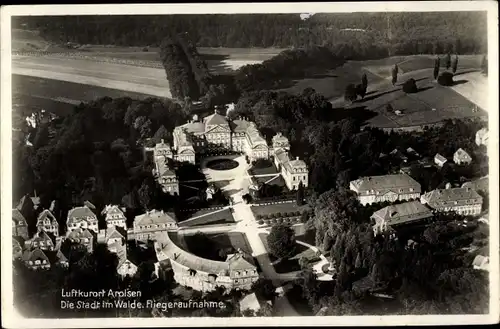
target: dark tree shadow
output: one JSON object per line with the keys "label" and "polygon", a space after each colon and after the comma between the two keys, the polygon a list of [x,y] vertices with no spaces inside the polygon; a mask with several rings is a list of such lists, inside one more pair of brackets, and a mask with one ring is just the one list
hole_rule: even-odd
{"label": "dark tree shadow", "polygon": [[228,59],[229,57],[228,55],[220,54],[208,54],[200,53],[200,54],[204,61],[211,60],[217,60],[222,61]]}
{"label": "dark tree shadow", "polygon": [[453,81],[452,87],[453,86],[463,84],[468,82],[468,80],[456,80],[458,81]]}
{"label": "dark tree shadow", "polygon": [[329,74],[312,74],[314,75],[307,76],[305,77],[311,79],[315,79],[332,78],[338,78],[338,76],[337,75]]}
{"label": "dark tree shadow", "polygon": [[481,72],[481,69],[471,69],[469,70],[462,71],[458,73],[453,74],[455,75],[453,76],[458,76],[464,74],[476,72]]}
{"label": "dark tree shadow", "polygon": [[358,107],[344,108],[333,108],[329,114],[327,119],[333,121],[339,121],[343,119],[352,118],[361,124],[374,117],[378,114],[372,110],[368,110],[365,106],[356,106]]}
{"label": "dark tree shadow", "polygon": [[433,88],[433,86],[426,86],[428,87],[418,88],[418,90],[414,93],[419,93]]}
{"label": "dark tree shadow", "polygon": [[362,102],[373,100],[381,96],[386,95],[400,90],[402,89],[397,88],[392,90],[391,90],[381,93],[368,97],[362,98],[364,99],[359,99],[353,102],[354,103],[364,103]]}

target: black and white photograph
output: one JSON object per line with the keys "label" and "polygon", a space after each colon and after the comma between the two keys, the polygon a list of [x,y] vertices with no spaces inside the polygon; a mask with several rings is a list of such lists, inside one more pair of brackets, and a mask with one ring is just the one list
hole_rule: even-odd
{"label": "black and white photograph", "polygon": [[14,6],[2,7],[1,50],[2,316],[4,328],[26,327],[221,325],[357,325],[494,323],[499,321],[498,106],[498,4],[493,1],[430,1],[422,2],[201,4]]}

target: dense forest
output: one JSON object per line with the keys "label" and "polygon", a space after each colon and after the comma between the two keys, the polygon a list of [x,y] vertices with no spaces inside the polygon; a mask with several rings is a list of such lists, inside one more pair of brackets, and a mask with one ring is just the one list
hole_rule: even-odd
{"label": "dense forest", "polygon": [[162,42],[160,48],[160,55],[169,81],[170,89],[173,97],[182,100],[187,97],[191,99],[198,99],[208,92],[211,76],[204,60],[202,60],[196,48],[188,38],[179,36],[171,38],[165,38]]}
{"label": "dense forest", "polygon": [[[308,224],[316,230],[317,246],[328,254],[329,260],[334,263],[337,270],[336,279],[332,282],[323,282],[315,280],[315,274],[309,269],[305,268],[295,287],[297,298],[304,298],[314,312],[318,312],[322,307],[326,307],[326,315],[399,314],[479,314],[488,311],[488,278],[487,273],[470,268],[474,255],[467,252],[467,248],[474,239],[485,239],[475,230],[479,224],[461,225],[465,217],[451,214],[438,215],[434,223],[420,230],[413,228],[407,236],[394,239],[387,234],[374,237],[369,220],[370,213],[361,206],[354,193],[345,189],[338,190],[332,189],[322,194],[314,204],[315,215]],[[376,299],[371,294],[381,292],[389,296],[385,299]]]}
{"label": "dense forest", "polygon": [[[277,132],[281,132],[290,139],[293,154],[305,159],[310,171],[310,189],[319,194],[334,188],[348,187],[349,181],[359,177],[373,175],[380,175],[398,171],[404,164],[403,159],[397,155],[411,147],[423,157],[433,158],[436,152],[450,158],[459,147],[465,148],[475,159],[469,166],[448,166],[439,172],[432,170],[424,170],[415,165],[412,169],[427,191],[448,183],[459,184],[468,179],[487,174],[488,170],[486,154],[486,149],[475,144],[475,133],[487,123],[477,120],[446,120],[442,126],[428,127],[421,133],[387,133],[375,128],[361,128],[368,113],[365,109],[346,110],[336,109],[321,95],[311,89],[307,89],[300,95],[291,95],[284,92],[272,92],[262,91],[248,93],[242,96],[229,116],[235,118],[242,116],[254,121],[269,142]],[[395,149],[401,151],[392,154]]]}
{"label": "dense forest", "polygon": [[[171,141],[174,127],[184,123],[188,117],[179,105],[170,101],[151,98],[140,101],[125,98],[113,99],[106,97],[92,102],[75,107],[74,112],[59,120],[42,125],[33,130],[30,136],[33,147],[26,147],[21,140],[13,146],[13,167],[15,187],[13,198],[15,202],[25,194],[37,191],[43,207],[49,207],[51,200],[58,200],[63,211],[90,199],[100,210],[106,203],[123,204],[132,209],[149,209],[160,194],[152,176],[153,164],[144,156],[141,144],[147,140],[152,143],[162,140]],[[48,134],[48,124],[55,131],[53,137]],[[36,223],[29,223],[33,228]]]}
{"label": "dense forest", "polygon": [[17,17],[13,19],[13,27],[34,28],[40,30],[43,37],[56,42],[75,42],[81,44],[107,44],[131,46],[159,46],[163,37],[172,36],[187,32],[192,38],[197,46],[210,47],[302,47],[314,45],[335,46],[342,44],[352,48],[358,55],[382,56],[403,54],[452,52],[460,54],[485,52],[487,44],[486,12],[427,12],[383,13],[331,13],[317,14],[306,20],[302,20],[298,14],[277,14],[203,15],[99,16]]}

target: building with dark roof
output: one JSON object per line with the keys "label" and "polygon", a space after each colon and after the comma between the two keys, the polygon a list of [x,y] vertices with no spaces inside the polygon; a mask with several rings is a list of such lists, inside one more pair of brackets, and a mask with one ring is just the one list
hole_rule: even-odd
{"label": "building with dark roof", "polygon": [[74,243],[77,243],[83,245],[87,250],[90,254],[93,251],[95,243],[97,242],[97,234],[92,230],[90,230],[86,228],[82,228],[80,227],[67,232],[66,239]]}
{"label": "building with dark roof", "polygon": [[69,211],[67,217],[67,230],[68,232],[79,228],[93,230],[96,234],[98,231],[98,221],[97,217],[94,213],[88,206],[84,205],[84,206],[74,208]]}
{"label": "building with dark roof", "polygon": [[433,213],[429,208],[418,201],[412,201],[399,204],[396,204],[385,207],[373,213],[371,218],[374,222],[373,228],[375,236],[389,229],[402,225],[424,221],[433,217]]}
{"label": "building with dark roof", "polygon": [[59,240],[54,234],[50,232],[46,232],[43,230],[36,232],[35,235],[30,239],[25,241],[25,247],[28,249],[34,249],[38,248],[44,250],[54,250]]}
{"label": "building with dark roof", "polygon": [[482,208],[483,198],[473,189],[466,187],[464,188],[459,188],[437,189],[430,192],[426,193],[421,196],[421,202],[428,205],[428,206],[437,211],[448,212],[452,211],[462,215],[480,215]]}
{"label": "building with dark roof", "polygon": [[28,250],[24,251],[23,255],[22,256],[22,260],[27,267],[34,270],[45,269],[49,269],[51,266],[49,257],[48,257],[44,251],[38,248],[34,248],[36,249]]}
{"label": "building with dark roof", "polygon": [[25,218],[20,211],[17,208],[12,210],[12,236],[14,237],[18,236],[22,237],[25,239],[29,238],[28,237],[28,226],[27,222]]}
{"label": "building with dark roof", "polygon": [[118,207],[120,206],[114,205],[106,205],[102,212],[105,216],[106,227],[108,228],[112,227],[117,226],[124,228],[126,231],[127,227],[126,222],[126,217],[123,210]]}
{"label": "building with dark roof", "polygon": [[59,225],[56,218],[55,217],[51,211],[47,209],[44,209],[38,216],[36,226],[37,227],[37,231],[42,231],[50,232],[56,236],[59,236]]}
{"label": "building with dark roof", "polygon": [[369,204],[388,201],[393,202],[397,200],[403,201],[417,199],[420,197],[421,189],[421,185],[407,174],[393,174],[395,175],[372,176],[360,178],[350,182],[350,189],[357,193],[360,203],[364,205]]}

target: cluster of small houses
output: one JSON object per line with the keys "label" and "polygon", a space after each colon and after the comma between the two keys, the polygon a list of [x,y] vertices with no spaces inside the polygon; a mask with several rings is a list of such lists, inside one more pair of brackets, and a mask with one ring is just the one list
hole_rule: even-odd
{"label": "cluster of small houses", "polygon": [[[110,251],[116,253],[118,260],[117,272],[122,276],[128,275],[132,276],[136,273],[138,264],[127,253],[127,240],[148,241],[158,232],[177,228],[177,223],[173,214],[157,211],[151,211],[135,217],[132,228],[127,229],[126,217],[123,209],[116,205],[107,205],[102,212],[105,217],[106,229],[99,229],[95,206],[86,201],[82,206],[75,207],[68,211],[66,222],[66,233],[62,234],[54,212],[55,202],[52,202],[50,209],[39,209],[39,198],[25,195],[13,210],[12,218],[13,222],[12,233],[13,238],[12,243],[14,259],[20,259],[29,269],[47,269],[53,266],[68,266],[68,256],[62,248],[63,242],[67,240],[84,246],[89,253],[93,251],[97,243],[105,243]],[[37,213],[36,232],[30,237],[26,218],[32,213]]]}

